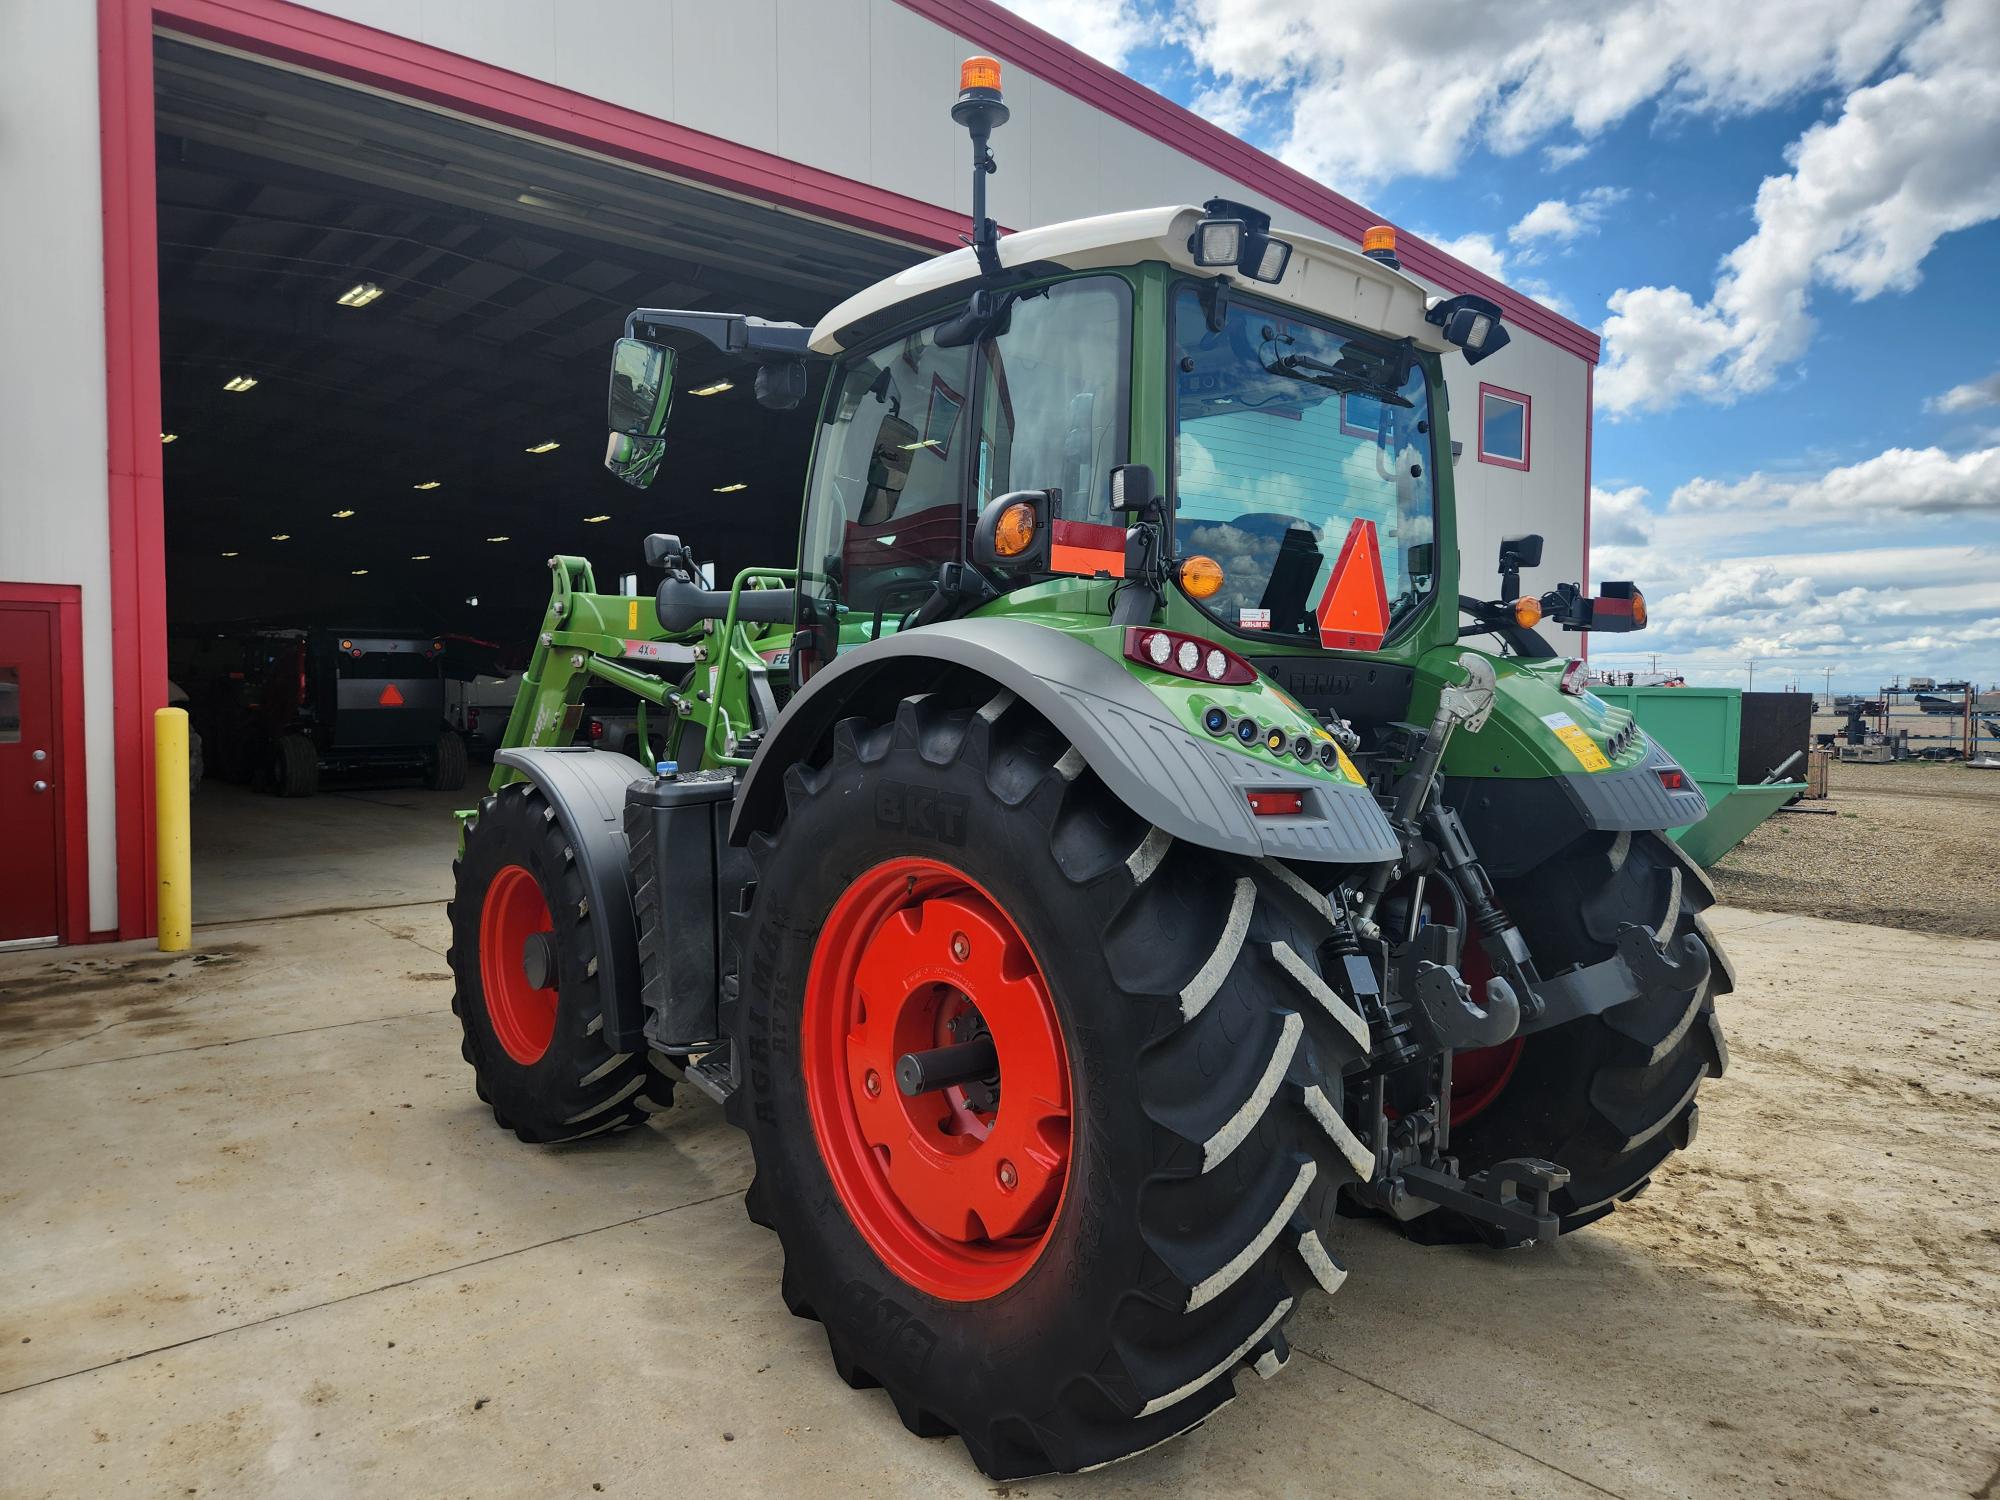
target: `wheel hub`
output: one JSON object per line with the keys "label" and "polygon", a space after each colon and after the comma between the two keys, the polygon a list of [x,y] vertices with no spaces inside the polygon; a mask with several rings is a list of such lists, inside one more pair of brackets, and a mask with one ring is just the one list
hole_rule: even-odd
{"label": "wheel hub", "polygon": [[559,1003],[551,913],[534,874],[521,864],[510,864],[497,871],[484,894],[480,918],[479,955],[482,992],[494,1034],[510,1058],[524,1066],[532,1066],[546,1053],[553,1037]]}
{"label": "wheel hub", "polygon": [[892,1270],[931,1294],[960,1301],[990,1296],[1021,1277],[1046,1243],[1067,1184],[1071,1142],[1071,1081],[1061,1028],[1038,964],[1020,933],[987,893],[961,873],[930,859],[897,859],[866,872],[841,896],[823,928],[808,977],[804,1021],[804,1072],[815,1131],[837,1191],[857,1228]]}

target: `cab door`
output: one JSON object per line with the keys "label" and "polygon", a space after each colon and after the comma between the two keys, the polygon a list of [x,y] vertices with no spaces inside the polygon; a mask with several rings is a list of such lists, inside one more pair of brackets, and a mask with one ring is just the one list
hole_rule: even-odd
{"label": "cab door", "polygon": [[55,613],[52,607],[0,601],[0,831],[0,946],[55,940],[59,931],[60,804],[55,647]]}

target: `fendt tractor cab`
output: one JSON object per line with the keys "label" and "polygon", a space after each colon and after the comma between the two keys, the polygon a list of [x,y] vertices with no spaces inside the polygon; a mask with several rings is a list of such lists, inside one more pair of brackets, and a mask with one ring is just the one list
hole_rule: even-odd
{"label": "fendt tractor cab", "polygon": [[[885,1389],[914,1433],[958,1433],[989,1476],[1081,1469],[1132,1454],[1200,1422],[1229,1398],[1239,1370],[1280,1371],[1299,1300],[1340,1286],[1335,1215],[1382,1215],[1414,1238],[1521,1245],[1585,1226],[1634,1194],[1695,1131],[1697,1087],[1726,1061],[1713,1007],[1729,972],[1700,915],[1712,890],[1664,833],[1704,814],[1694,781],[1528,628],[1636,629],[1645,603],[1630,585],[1520,595],[1540,539],[1509,539],[1500,599],[1461,599],[1448,379],[1508,341],[1498,306],[1476,296],[1435,297],[1400,269],[1386,229],[1361,252],[1286,232],[1229,201],[1128,212],[999,236],[983,208],[989,132],[1006,119],[996,63],[972,60],[953,114],[974,136],[974,241],[848,299],[811,330],[735,314],[638,310],[613,356],[611,469],[640,485],[672,463],[673,338],[695,336],[744,361],[766,406],[794,406],[825,373],[796,564],[705,587],[674,537],[647,543],[667,576],[650,602],[595,594],[581,559],[555,558],[556,589],[488,795],[466,822],[452,920],[456,1004],[481,1097],[524,1141],[571,1141],[637,1126],[684,1080],[720,1101],[754,1149],[748,1214],[781,1237],[787,1306],[822,1322],[840,1375]],[[585,680],[614,682],[698,734],[677,767],[605,753],[563,749]]]}

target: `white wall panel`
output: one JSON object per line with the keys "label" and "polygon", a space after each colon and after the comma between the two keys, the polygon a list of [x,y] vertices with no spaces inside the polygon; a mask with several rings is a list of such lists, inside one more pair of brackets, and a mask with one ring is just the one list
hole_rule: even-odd
{"label": "white wall panel", "polygon": [[[969,201],[969,182],[964,167],[965,139],[944,114],[955,94],[958,64],[966,54],[959,40],[899,5],[871,0],[870,36],[872,52],[867,97],[872,183],[888,190],[934,204],[952,204],[964,209]],[[936,81],[943,74],[942,94]]]}
{"label": "white wall panel", "polygon": [[[555,78],[557,69],[555,7],[547,0],[422,0],[416,11],[420,19],[420,38],[427,44],[522,74],[543,79]],[[385,29],[401,30],[406,21],[389,22]]]}
{"label": "white wall panel", "polygon": [[101,206],[95,8],[86,4],[0,4],[0,201],[9,205],[7,229],[0,233],[0,371],[0,581],[81,586],[85,754],[88,799],[89,927],[99,931],[116,926],[115,816],[117,787],[113,739]]}
{"label": "white wall panel", "polygon": [[871,91],[870,0],[779,0],[777,23],[777,91],[778,155],[856,180],[867,181],[871,170],[871,144],[863,98]]}
{"label": "white wall panel", "polygon": [[777,86],[777,17],[775,0],[673,0],[673,118],[688,127],[767,152],[778,150]]}
{"label": "white wall panel", "polygon": [[555,9],[556,82],[565,88],[664,120],[675,118],[674,71],[674,7],[668,3],[633,4],[633,0],[567,0]]}
{"label": "white wall panel", "polygon": [[[1101,144],[1102,114],[1068,92],[1035,78],[1028,78],[1027,88],[1030,110],[1025,130],[1013,137],[1012,145],[1026,137],[1028,158],[1024,166],[1030,186],[1026,226],[1048,224],[1101,212],[1105,197]],[[1005,132],[1012,133],[1016,127],[1011,121]]]}

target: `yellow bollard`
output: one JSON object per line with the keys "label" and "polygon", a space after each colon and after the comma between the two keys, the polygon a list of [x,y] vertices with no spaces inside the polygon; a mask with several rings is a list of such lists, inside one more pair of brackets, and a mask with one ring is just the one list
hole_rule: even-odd
{"label": "yellow bollard", "polygon": [[191,946],[191,895],[189,726],[187,713],[181,708],[159,708],[154,715],[158,947],[163,952],[184,952]]}

